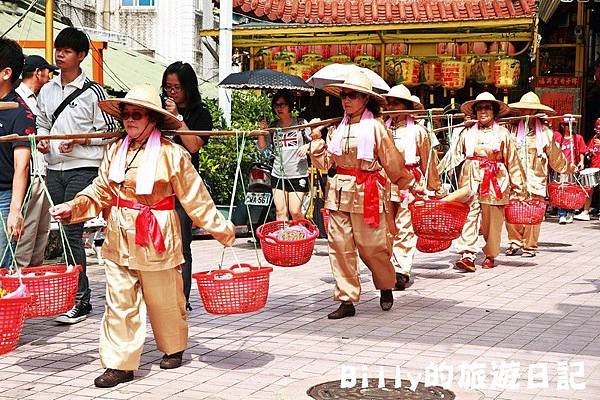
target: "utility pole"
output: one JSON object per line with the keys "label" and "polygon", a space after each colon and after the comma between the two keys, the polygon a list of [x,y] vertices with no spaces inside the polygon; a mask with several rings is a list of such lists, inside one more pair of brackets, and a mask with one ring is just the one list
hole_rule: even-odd
{"label": "utility pole", "polygon": [[[221,0],[219,5],[220,17],[219,44],[219,81],[221,81],[231,73],[232,55],[232,0]],[[228,125],[231,123],[231,90],[219,88],[219,106],[223,112],[223,115]]]}
{"label": "utility pole", "polygon": [[102,20],[102,26],[104,30],[109,31],[110,31],[110,0],[105,0],[103,1]]}
{"label": "utility pole", "polygon": [[46,0],[45,3],[45,58],[49,63],[53,63],[53,27],[54,5],[54,0]]}

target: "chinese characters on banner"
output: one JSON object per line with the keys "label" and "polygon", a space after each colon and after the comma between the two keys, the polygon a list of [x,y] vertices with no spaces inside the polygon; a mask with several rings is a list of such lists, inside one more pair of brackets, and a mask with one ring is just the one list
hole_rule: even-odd
{"label": "chinese characters on banner", "polygon": [[[539,96],[542,103],[551,107],[556,111],[557,115],[562,115],[568,113],[575,114],[579,114],[581,110],[581,106],[580,102],[581,94],[582,81],[581,77],[569,76],[544,76],[538,78],[536,84],[536,92]],[[560,120],[552,120],[553,128],[557,129]]]}

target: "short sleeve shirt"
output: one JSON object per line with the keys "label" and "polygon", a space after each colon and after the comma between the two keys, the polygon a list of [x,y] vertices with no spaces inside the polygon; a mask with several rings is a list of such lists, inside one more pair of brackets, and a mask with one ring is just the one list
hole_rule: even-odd
{"label": "short sleeve shirt", "polygon": [[[202,105],[189,109],[179,109],[180,114],[183,116],[185,123],[190,130],[209,131],[213,129],[212,119],[208,110]],[[197,153],[191,154],[192,163],[198,171],[199,169],[199,154]],[[185,148],[180,136],[175,136],[174,139],[175,143],[181,145]],[[205,145],[208,143],[210,136],[201,136]]]}
{"label": "short sleeve shirt", "polygon": [[[22,98],[13,90],[0,100],[0,102],[16,102],[19,104],[18,108],[5,110],[0,110],[0,136],[4,136],[12,134],[16,134],[25,136],[36,133],[35,117]],[[12,190],[12,184],[14,172],[14,148],[21,146],[31,146],[27,140],[20,142],[4,142],[0,143],[0,191]]]}
{"label": "short sleeve shirt", "polygon": [[[558,144],[568,161],[575,163],[579,162],[579,155],[587,153],[587,148],[584,140],[582,136],[578,134],[573,135],[569,138],[564,138],[559,132],[555,132],[554,136],[555,138],[555,142]],[[573,138],[575,138],[575,144],[573,147]]]}

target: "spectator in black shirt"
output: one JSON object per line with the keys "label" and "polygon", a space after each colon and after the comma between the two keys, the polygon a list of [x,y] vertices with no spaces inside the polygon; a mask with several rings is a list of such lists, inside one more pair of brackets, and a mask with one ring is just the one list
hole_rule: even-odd
{"label": "spectator in black shirt", "polygon": [[[9,237],[7,238],[3,230],[0,230],[0,267],[10,267],[12,263],[12,252],[6,250],[11,239],[18,240],[23,231],[23,217],[21,211],[28,183],[30,152],[30,145],[28,141],[21,142],[0,142],[0,210],[4,226]],[[0,110],[0,137],[12,134],[27,135],[36,133],[35,118],[23,99],[16,92],[13,87],[21,73],[24,63],[24,56],[21,48],[14,40],[0,38],[0,102],[14,102],[18,104],[17,108]]]}
{"label": "spectator in black shirt", "polygon": [[[212,119],[209,112],[203,104],[198,88],[198,82],[195,72],[190,64],[179,61],[167,66],[162,78],[162,88],[164,96],[164,108],[178,118],[184,124],[180,130],[194,130],[209,131],[213,129]],[[175,202],[181,225],[182,244],[185,263],[182,268],[184,287],[184,292],[186,299],[186,309],[191,311],[189,300],[191,285],[192,259],[191,249],[192,231],[192,222],[179,202]],[[175,136],[174,141],[184,147],[190,152],[194,166],[199,170],[199,149],[208,142],[210,136]]]}

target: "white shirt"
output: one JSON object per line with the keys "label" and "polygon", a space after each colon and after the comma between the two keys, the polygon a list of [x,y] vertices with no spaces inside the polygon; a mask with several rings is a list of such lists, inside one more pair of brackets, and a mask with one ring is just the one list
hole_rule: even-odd
{"label": "white shirt", "polygon": [[[36,119],[39,118],[40,112],[37,102],[37,97],[35,94],[25,83],[21,82],[19,86],[15,90],[19,96],[23,99],[34,115],[35,115]],[[43,154],[38,151],[37,154],[37,158],[36,169],[40,175],[45,176],[46,174],[46,163]],[[32,164],[30,164],[30,174],[33,175],[35,171]]]}
{"label": "white shirt", "polygon": [[[52,125],[53,114],[64,99],[77,89],[82,88],[85,83],[91,80],[82,71],[77,78],[63,87],[59,74],[42,87],[38,97],[38,106],[40,110],[40,116],[37,120],[38,134],[63,134],[114,131],[118,128],[113,118],[99,109],[98,103],[107,98],[104,89],[97,83],[82,93],[68,105],[64,109]],[[104,144],[110,142],[100,139],[92,139],[90,145],[75,145],[71,153],[63,153],[59,151],[60,140],[49,140],[50,152],[44,156],[48,164],[48,169],[61,171],[87,167],[99,167],[104,153]]]}

